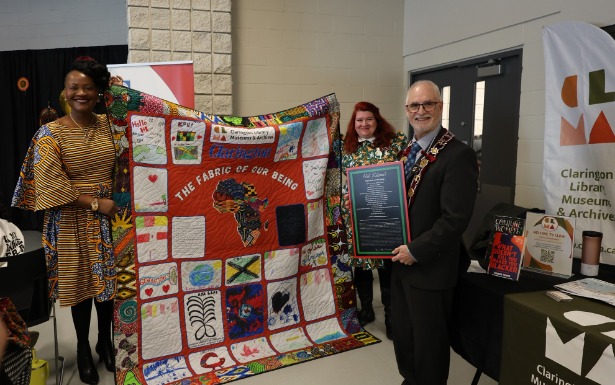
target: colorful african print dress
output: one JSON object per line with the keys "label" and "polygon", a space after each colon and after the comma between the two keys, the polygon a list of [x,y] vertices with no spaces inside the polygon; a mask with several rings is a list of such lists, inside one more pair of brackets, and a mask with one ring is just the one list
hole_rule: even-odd
{"label": "colorful african print dress", "polygon": [[[342,149],[342,173],[346,176],[346,169],[352,167],[362,166],[397,161],[399,152],[406,148],[408,143],[407,137],[403,133],[399,132],[393,139],[390,146],[385,148],[376,148],[373,143],[367,140],[359,143],[357,150],[353,153],[348,154]],[[351,258],[351,265],[354,267],[360,267],[366,270],[376,269],[383,266],[384,262],[383,258]],[[346,229],[348,242],[349,256],[353,257],[352,244],[352,229],[350,223],[350,213],[345,206],[345,201],[343,201],[341,207],[342,215],[346,224]],[[342,189],[342,200],[348,191],[347,183],[345,183]]]}
{"label": "colorful african print dress", "polygon": [[45,210],[42,242],[46,257],[49,281],[50,299],[60,299],[60,306],[72,306],[90,297],[101,301],[113,299],[116,293],[116,274],[110,228],[110,218],[103,214],[71,204],[82,193],[98,197],[111,198],[112,180],[115,158],[115,152],[107,116],[98,114],[96,124],[89,128],[69,128],[56,122],[49,123],[39,129],[32,140],[22,167],[12,203],[16,207],[33,211]]}

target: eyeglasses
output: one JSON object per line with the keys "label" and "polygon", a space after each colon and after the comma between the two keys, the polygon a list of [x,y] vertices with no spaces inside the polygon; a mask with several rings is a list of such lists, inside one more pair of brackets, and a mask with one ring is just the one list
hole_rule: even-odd
{"label": "eyeglasses", "polygon": [[418,103],[413,103],[405,106],[406,110],[410,112],[414,113],[419,111],[421,106],[422,106],[425,111],[426,112],[430,112],[434,110],[437,104],[441,102],[437,102],[429,101],[430,102]]}

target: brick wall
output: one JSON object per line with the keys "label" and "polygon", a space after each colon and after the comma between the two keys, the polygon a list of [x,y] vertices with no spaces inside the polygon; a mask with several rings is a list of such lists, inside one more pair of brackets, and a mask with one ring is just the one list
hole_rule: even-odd
{"label": "brick wall", "polygon": [[150,62],[180,60],[193,60],[195,75],[196,108],[213,114],[256,115],[285,109],[334,92],[341,104],[341,125],[344,132],[354,104],[361,100],[368,100],[379,106],[384,116],[400,130],[405,130],[407,125],[402,109],[405,93],[402,50],[403,28],[403,0],[236,0],[232,2],[228,0],[128,0],[129,62]]}
{"label": "brick wall", "polygon": [[406,130],[407,124],[403,111],[406,87],[403,76],[403,58],[402,51],[404,4],[403,0],[234,0],[232,4],[233,68],[233,113],[242,116],[255,115],[282,110],[334,92],[341,104],[341,129],[345,131],[354,103],[363,100],[370,101],[379,106],[383,115],[399,130]]}
{"label": "brick wall", "polygon": [[127,0],[129,63],[176,61],[194,61],[195,109],[214,114],[231,114],[233,101],[232,92],[232,80],[231,57],[232,51],[231,28],[231,0]]}

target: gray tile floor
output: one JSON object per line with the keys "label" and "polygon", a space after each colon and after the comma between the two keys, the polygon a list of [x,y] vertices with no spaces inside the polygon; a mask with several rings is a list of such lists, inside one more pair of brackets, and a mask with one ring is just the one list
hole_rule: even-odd
{"label": "gray tile floor", "polygon": [[[384,312],[381,304],[376,302],[376,321],[366,326],[367,330],[384,342],[352,351],[346,352],[329,357],[259,375],[235,383],[243,385],[273,385],[282,384],[305,385],[317,383],[343,385],[374,384],[399,385],[402,381],[396,367],[392,342],[386,339],[384,332]],[[57,307],[58,338],[60,354],[65,357],[64,385],[81,385],[76,366],[76,340],[69,309]],[[41,332],[36,346],[38,357],[47,360],[50,366],[50,375],[46,385],[55,384],[55,373],[53,361],[53,322],[49,321],[31,329]],[[475,372],[474,368],[452,351],[452,360],[448,383],[452,385],[470,385]],[[113,374],[106,371],[103,364],[99,363],[98,368],[101,378],[100,385],[111,385],[115,383]],[[95,316],[93,313],[90,341],[93,349],[97,337]],[[498,383],[483,374],[478,385],[494,385]],[[95,362],[99,357],[94,353]],[[377,299],[379,294],[375,293]]]}

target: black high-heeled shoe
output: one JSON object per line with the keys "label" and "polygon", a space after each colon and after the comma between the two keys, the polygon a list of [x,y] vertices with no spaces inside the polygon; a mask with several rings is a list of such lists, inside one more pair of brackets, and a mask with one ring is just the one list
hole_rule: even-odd
{"label": "black high-heeled shoe", "polygon": [[96,369],[92,356],[90,347],[88,342],[83,342],[85,343],[78,342],[77,349],[77,365],[80,379],[83,383],[91,385],[95,385],[99,383],[99,375]]}
{"label": "black high-heeled shoe", "polygon": [[112,341],[110,336],[106,337],[99,336],[99,338],[95,348],[96,351],[99,356],[99,362],[103,361],[107,371],[111,372],[115,372],[115,353]]}

